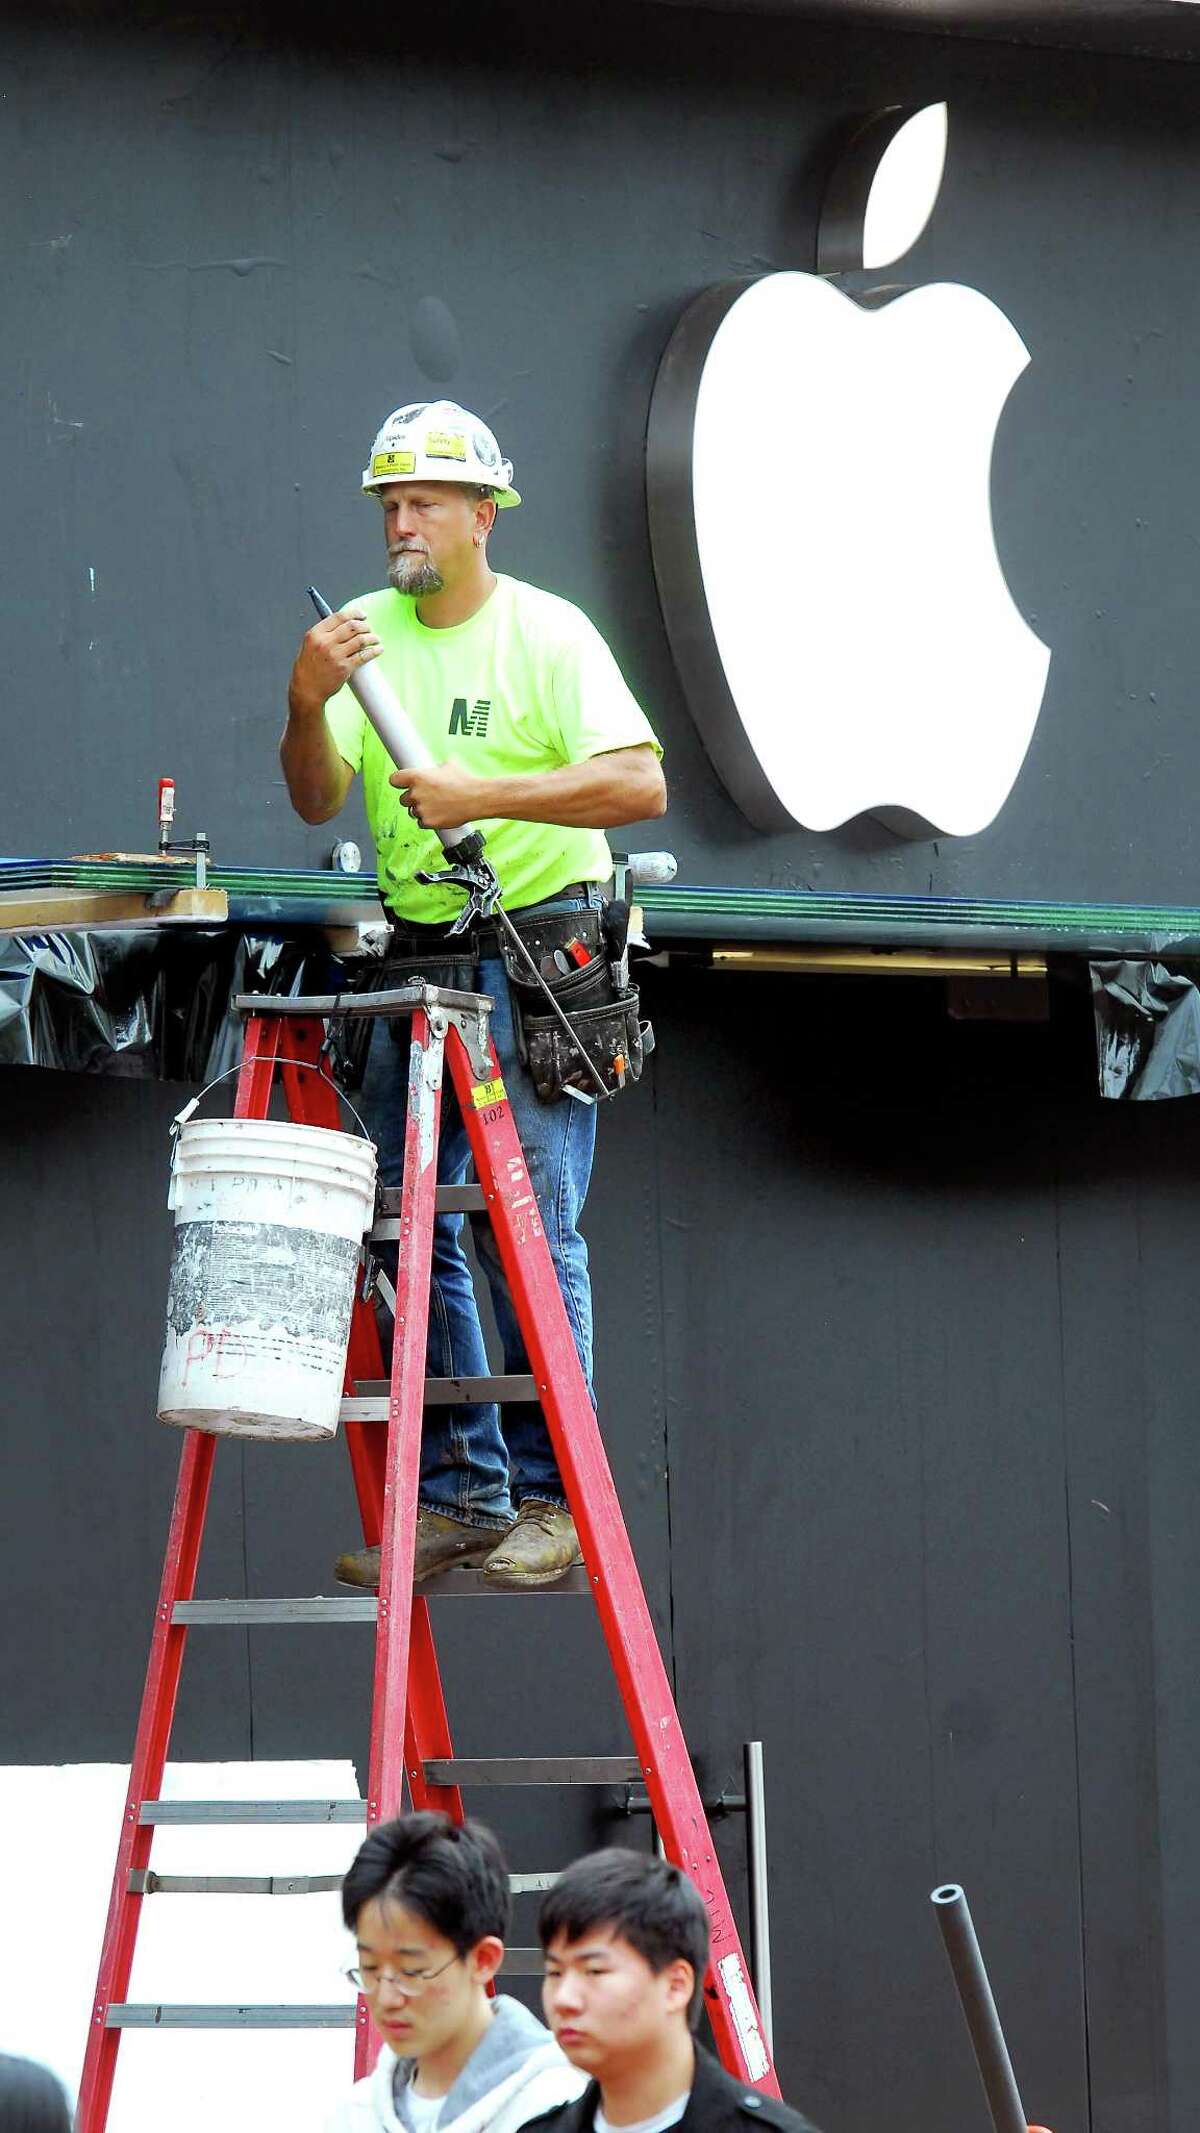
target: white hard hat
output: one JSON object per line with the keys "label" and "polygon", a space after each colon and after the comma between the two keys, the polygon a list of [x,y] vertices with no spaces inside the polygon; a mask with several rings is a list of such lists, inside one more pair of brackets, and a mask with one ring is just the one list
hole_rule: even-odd
{"label": "white hard hat", "polygon": [[403,480],[464,482],[489,488],[499,508],[515,507],[522,500],[512,484],[513,465],[503,459],[492,431],[480,419],[452,401],[442,400],[400,407],[390,414],[377,434],[362,480],[364,494]]}

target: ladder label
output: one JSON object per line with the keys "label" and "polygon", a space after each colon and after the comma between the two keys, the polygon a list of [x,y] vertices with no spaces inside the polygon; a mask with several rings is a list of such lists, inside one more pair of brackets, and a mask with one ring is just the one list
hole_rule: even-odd
{"label": "ladder label", "polygon": [[738,1956],[734,1953],[718,1962],[717,1970],[728,1997],[730,2010],[751,2082],[756,2081],[769,2071],[770,2059],[759,2027],[754,2003]]}
{"label": "ladder label", "polygon": [[506,1100],[506,1090],[502,1079],[498,1076],[490,1080],[472,1085],[471,1096],[473,1107],[479,1109],[502,1103]]}

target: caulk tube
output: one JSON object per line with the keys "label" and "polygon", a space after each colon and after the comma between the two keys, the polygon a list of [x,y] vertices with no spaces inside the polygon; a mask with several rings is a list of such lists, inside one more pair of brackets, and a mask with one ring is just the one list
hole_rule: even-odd
{"label": "caulk tube", "polygon": [[[399,767],[425,769],[435,767],[436,758],[417,733],[375,659],[354,670],[347,683],[394,763]],[[485,844],[481,833],[469,824],[437,828],[435,832],[448,856],[459,864],[471,864],[481,855]],[[335,612],[313,586],[307,588],[312,603],[323,620]]]}

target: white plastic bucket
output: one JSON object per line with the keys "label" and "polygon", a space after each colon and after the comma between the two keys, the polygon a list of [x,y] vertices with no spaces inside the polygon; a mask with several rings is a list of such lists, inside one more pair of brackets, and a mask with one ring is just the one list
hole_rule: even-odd
{"label": "white plastic bucket", "polygon": [[346,1133],[287,1122],[256,1119],[191,1120],[176,1139],[170,1197],[176,1220],[158,1407],[161,1422],[223,1434],[283,1440],[330,1439],[336,1434],[361,1240],[374,1212],[376,1152],[372,1142]]}

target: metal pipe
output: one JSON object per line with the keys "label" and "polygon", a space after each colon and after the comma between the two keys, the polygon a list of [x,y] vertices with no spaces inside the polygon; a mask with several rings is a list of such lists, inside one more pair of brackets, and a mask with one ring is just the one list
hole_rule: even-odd
{"label": "metal pipe", "polygon": [[807,947],[774,946],[712,949],[711,967],[718,971],[918,977],[959,976],[1016,980],[1044,979],[1048,973],[1044,956],[1021,953],[964,953],[958,950],[824,947],[815,944]]}
{"label": "metal pipe", "polygon": [[953,1883],[933,1890],[931,1897],[964,2014],[996,2133],[1028,2133],[1026,2118],[964,1891]]}
{"label": "metal pipe", "polygon": [[750,1923],[751,1962],[762,2031],[769,2050],[773,2052],[773,2016],[765,1810],[765,1791],[762,1741],[749,1741],[744,1744],[744,1758]]}

